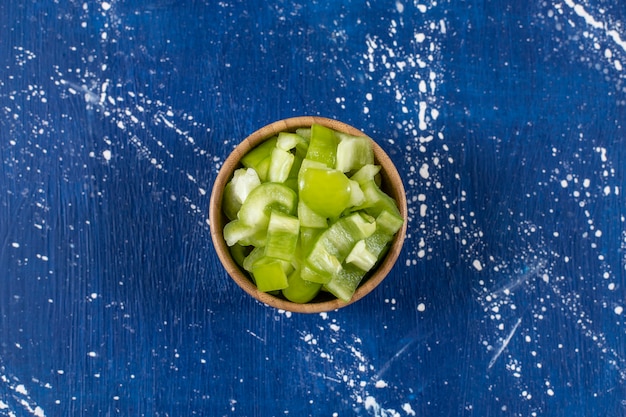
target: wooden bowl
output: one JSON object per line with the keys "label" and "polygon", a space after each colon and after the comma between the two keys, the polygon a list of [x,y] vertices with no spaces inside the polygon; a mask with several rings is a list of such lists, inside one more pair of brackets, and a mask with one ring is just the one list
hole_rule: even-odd
{"label": "wooden bowl", "polygon": [[236,169],[241,167],[240,160],[245,154],[263,141],[281,132],[294,132],[297,128],[309,127],[313,124],[320,124],[335,130],[353,135],[366,136],[363,132],[347,124],[331,119],[313,116],[305,116],[285,119],[270,124],[256,131],[243,140],[231,153],[222,166],[214,183],[210,200],[209,219],[212,240],[219,259],[230,276],[244,291],[259,301],[275,308],[293,312],[308,313],[316,313],[338,309],[361,299],[382,282],[394,265],[400,253],[405,237],[408,218],[405,190],[400,176],[391,159],[373,139],[372,144],[376,163],[381,165],[381,189],[393,198],[397,204],[404,221],[402,228],[398,231],[387,253],[374,270],[368,273],[348,303],[336,298],[329,293],[322,292],[311,302],[304,304],[294,303],[283,298],[259,291],[245,270],[241,269],[233,259],[223,236],[223,229],[228,220],[222,209],[223,191]]}

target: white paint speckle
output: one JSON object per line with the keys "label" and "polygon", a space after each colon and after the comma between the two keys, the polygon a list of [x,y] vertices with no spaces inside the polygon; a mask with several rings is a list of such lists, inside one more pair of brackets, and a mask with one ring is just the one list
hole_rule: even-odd
{"label": "white paint speckle", "polygon": [[410,404],[411,403],[406,403],[402,405],[402,408],[405,413],[410,416],[416,416],[416,413],[412,408]]}
{"label": "white paint speckle", "polygon": [[103,158],[107,161],[110,161],[112,154],[111,150],[104,150],[102,153]]}
{"label": "white paint speckle", "polygon": [[375,398],[371,396],[366,396],[364,403],[365,409],[372,412],[374,416],[396,417],[400,417],[400,414],[396,411],[392,409],[385,409],[380,406]]}
{"label": "white paint speckle", "polygon": [[419,171],[420,176],[425,179],[428,179],[430,174],[429,173],[429,165],[425,163],[421,166],[421,167]]}
{"label": "white paint speckle", "polygon": [[366,410],[369,410],[374,408],[378,410],[379,406],[375,398],[371,396],[367,396],[365,400],[365,406]]}
{"label": "white paint speckle", "polygon": [[425,311],[426,307],[424,303],[419,303],[417,307],[417,311],[421,312]]}
{"label": "white paint speckle", "polygon": [[614,313],[618,315],[621,315],[623,312],[623,307],[621,306],[616,306],[614,309]]}
{"label": "white paint speckle", "polygon": [[619,60],[615,60],[614,63],[615,69],[618,71],[622,71],[623,68],[621,62]]}
{"label": "white paint speckle", "polygon": [[447,30],[445,22],[442,18],[439,23],[440,23],[440,31],[442,34],[446,34]]}
{"label": "white paint speckle", "polygon": [[480,260],[476,259],[472,262],[473,267],[478,271],[482,271],[483,267],[483,266]]}
{"label": "white paint speckle", "polygon": [[419,126],[420,130],[426,130],[428,126],[426,122],[425,115],[426,115],[427,103],[423,101],[419,103],[419,115],[418,113],[419,121]]}

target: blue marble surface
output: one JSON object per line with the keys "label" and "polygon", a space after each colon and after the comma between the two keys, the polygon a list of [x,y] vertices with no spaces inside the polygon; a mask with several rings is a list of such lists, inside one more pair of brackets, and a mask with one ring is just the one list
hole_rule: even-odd
{"label": "blue marble surface", "polygon": [[[127,416],[621,416],[626,414],[625,184],[626,138],[626,5],[606,0],[521,1],[465,0],[294,2],[158,0],[61,1],[0,2],[0,416],[122,415]],[[359,303],[327,314],[302,315],[276,310],[253,301],[228,278],[215,255],[206,218],[213,179],[230,150],[247,134],[277,119],[304,114],[331,117],[352,124],[376,139],[392,158],[405,179],[410,215],[408,237],[397,265],[381,286]]]}

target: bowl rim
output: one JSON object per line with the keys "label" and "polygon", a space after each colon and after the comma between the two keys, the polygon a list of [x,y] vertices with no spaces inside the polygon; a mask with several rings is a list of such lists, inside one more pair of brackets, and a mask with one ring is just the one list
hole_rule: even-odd
{"label": "bowl rim", "polygon": [[[408,211],[405,191],[401,176],[392,160],[376,141],[358,129],[341,121],[319,116],[298,116],[272,122],[251,133],[238,144],[224,161],[214,182],[211,194],[208,219],[212,241],[220,261],[228,274],[238,286],[255,299],[276,309],[299,313],[318,313],[332,311],[354,303],[368,294],[384,280],[395,264],[402,249],[406,234],[408,219]],[[381,165],[381,174],[383,178],[383,185],[393,184],[393,187],[382,187],[394,192],[391,196],[396,202],[404,222],[391,244],[387,253],[377,267],[357,289],[348,302],[335,298],[330,300],[300,304],[258,290],[248,276],[235,262],[223,237],[222,229],[226,222],[221,206],[224,188],[232,176],[235,169],[240,168],[240,159],[253,148],[265,140],[281,132],[292,132],[299,128],[309,127],[313,124],[320,124],[335,130],[358,136],[364,136],[370,139],[377,164]]]}

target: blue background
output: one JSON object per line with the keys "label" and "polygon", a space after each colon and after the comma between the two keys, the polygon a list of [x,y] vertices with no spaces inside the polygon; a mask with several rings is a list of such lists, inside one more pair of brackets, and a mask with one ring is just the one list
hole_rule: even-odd
{"label": "blue background", "polygon": [[[3,1],[0,9],[0,415],[31,416],[103,415],[152,416],[551,416],[624,415],[626,411],[625,210],[626,94],[626,7],[620,2],[598,0],[534,1],[366,1],[308,2],[113,0],[106,2]],[[274,120],[299,115],[322,115],[349,123],[376,139],[393,159],[405,181],[410,213],[408,237],[397,265],[382,285],[360,302],[327,314],[301,315],[277,310],[255,302],[234,284],[221,267],[212,246],[207,216],[211,188],[221,163],[242,138]]]}

